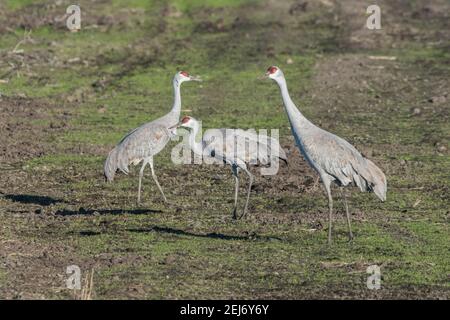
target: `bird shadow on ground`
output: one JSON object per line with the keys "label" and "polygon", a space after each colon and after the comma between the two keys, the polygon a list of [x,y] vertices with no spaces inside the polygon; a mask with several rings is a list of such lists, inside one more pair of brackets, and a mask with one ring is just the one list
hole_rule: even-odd
{"label": "bird shadow on ground", "polygon": [[88,209],[80,208],[77,210],[72,210],[64,209],[55,211],[55,215],[63,216],[84,215],[107,215],[130,214],[135,214],[137,215],[142,214],[157,213],[161,213],[161,210],[145,209],[136,209],[132,210],[120,209]]}
{"label": "bird shadow on ground", "polygon": [[255,234],[251,234],[243,236],[235,235],[228,235],[220,233],[212,233],[202,234],[190,232],[179,229],[172,228],[166,227],[152,226],[154,227],[143,228],[139,228],[127,229],[127,231],[139,233],[154,232],[165,234],[170,234],[182,236],[187,236],[194,237],[215,239],[228,240],[240,240],[253,241],[257,240],[262,241],[271,241],[275,240],[278,241],[282,241],[282,238],[264,236],[260,236]]}
{"label": "bird shadow on ground", "polygon": [[34,195],[22,194],[3,194],[3,197],[10,200],[14,202],[19,202],[25,204],[35,204],[43,206],[47,206],[58,203],[63,203],[64,201],[59,199],[55,199],[51,197],[45,196]]}

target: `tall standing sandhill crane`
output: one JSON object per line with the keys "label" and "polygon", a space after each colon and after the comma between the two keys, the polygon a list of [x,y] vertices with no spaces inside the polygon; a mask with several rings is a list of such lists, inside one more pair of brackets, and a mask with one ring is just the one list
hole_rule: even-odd
{"label": "tall standing sandhill crane", "polygon": [[[253,164],[260,163],[264,165],[269,165],[273,161],[282,160],[287,163],[287,159],[284,151],[281,147],[276,139],[263,135],[258,135],[252,132],[239,129],[211,129],[205,132],[200,142],[196,142],[196,137],[200,128],[199,122],[195,119],[186,115],[175,127],[183,127],[189,130],[189,136],[188,143],[191,150],[197,155],[210,157],[215,159],[219,163],[224,163],[230,165],[235,179],[235,199],[232,213],[234,219],[237,219],[237,205],[239,185],[239,170],[243,170],[249,176],[249,183],[246,201],[241,218],[247,214],[250,195],[253,180],[253,176],[248,169],[248,164]],[[251,142],[255,148],[248,147]]]}
{"label": "tall standing sandhill crane", "polygon": [[179,120],[181,111],[181,99],[180,88],[182,83],[186,81],[202,81],[199,77],[192,76],[184,71],[177,72],[173,78],[174,100],[172,109],[169,113],[162,117],[144,124],[128,133],[110,152],[104,165],[104,174],[108,182],[112,182],[118,169],[126,174],[130,173],[128,168],[129,164],[136,165],[143,161],[139,174],[138,198],[137,202],[140,203],[141,199],[141,188],[143,175],[145,166],[149,163],[153,178],[166,203],[168,201],[159,183],[156,175],[154,171],[153,157],[161,151],[166,145],[170,139],[171,133],[168,128],[177,124]]}
{"label": "tall standing sandhill crane", "polygon": [[[387,183],[384,173],[371,161],[363,156],[349,143],[345,140],[314,125],[307,119],[302,114],[297,108],[291,99],[288,90],[286,81],[283,73],[277,66],[270,66],[266,73],[266,77],[273,79],[279,86],[286,111],[296,143],[306,160],[319,174],[328,196],[329,208],[329,219],[328,242],[331,245],[332,238],[331,234],[332,226],[332,220],[333,200],[331,194],[331,182],[335,182],[338,186],[342,187],[353,184],[359,187],[362,192],[367,191],[373,191],[381,201],[386,201]],[[347,202],[344,194],[344,200],[346,211],[350,242],[353,238]]]}

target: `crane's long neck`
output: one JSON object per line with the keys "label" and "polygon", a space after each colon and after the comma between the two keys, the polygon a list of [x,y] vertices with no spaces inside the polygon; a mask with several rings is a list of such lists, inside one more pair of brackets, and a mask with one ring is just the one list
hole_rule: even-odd
{"label": "crane's long neck", "polygon": [[189,138],[188,142],[189,146],[194,153],[201,156],[203,155],[203,145],[202,140],[199,142],[196,141],[196,137],[200,129],[200,127],[198,123],[196,123],[193,127],[191,131],[190,130]]}
{"label": "crane's long neck", "polygon": [[171,112],[177,114],[178,119],[181,113],[181,95],[180,91],[181,83],[174,79],[173,81],[174,97],[174,101],[173,106]]}
{"label": "crane's long neck", "polygon": [[290,123],[293,128],[297,128],[297,123],[301,126],[305,126],[311,124],[303,115],[298,109],[292,100],[289,94],[286,81],[284,77],[277,79],[276,81],[280,88],[281,93],[283,101]]}
{"label": "crane's long neck", "polygon": [[303,139],[311,130],[314,126],[309,120],[305,118],[295,105],[290,97],[287,87],[286,81],[283,76],[275,80],[280,87],[281,93],[286,111],[288,116],[291,127],[292,132],[298,146],[301,152],[310,165],[315,169],[318,170],[317,167],[305,149],[305,145]]}

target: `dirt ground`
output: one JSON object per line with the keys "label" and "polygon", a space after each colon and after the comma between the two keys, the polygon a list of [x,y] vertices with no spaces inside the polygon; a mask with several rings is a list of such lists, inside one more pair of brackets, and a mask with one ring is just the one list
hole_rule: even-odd
{"label": "dirt ground", "polygon": [[[450,266],[449,242],[450,192],[450,90],[450,6],[448,1],[376,1],[382,9],[382,30],[372,31],[364,28],[366,4],[354,0],[288,1],[205,1],[201,6],[195,1],[156,2],[150,6],[145,1],[102,1],[80,3],[84,9],[82,31],[72,34],[63,27],[66,1],[6,2],[0,4],[0,58],[0,299],[79,299],[81,291],[66,289],[66,266],[79,265],[84,280],[92,272],[92,299],[216,299],[355,299],[364,298],[449,299]],[[176,166],[170,163],[171,144],[156,159],[157,175],[170,201],[164,204],[147,171],[144,183],[144,204],[136,205],[137,167],[130,176],[119,175],[114,184],[105,184],[101,168],[109,150],[129,130],[170,110],[172,93],[169,81],[175,71],[184,67],[205,77],[205,83],[183,86],[183,112],[203,120],[206,127],[278,128],[289,162],[275,176],[261,177],[258,166],[251,169],[256,177],[247,220],[232,221],[230,212],[233,201],[233,181],[229,168],[190,165]],[[271,82],[253,82],[271,64],[279,65],[285,72],[294,102],[312,122],[343,137],[384,170],[388,180],[388,200],[382,204],[372,195],[348,189],[356,239],[352,244],[347,243],[343,208],[337,192],[335,243],[327,248],[327,203],[320,182],[295,147],[277,88]],[[382,290],[366,289],[367,267],[375,264],[382,268]]]}

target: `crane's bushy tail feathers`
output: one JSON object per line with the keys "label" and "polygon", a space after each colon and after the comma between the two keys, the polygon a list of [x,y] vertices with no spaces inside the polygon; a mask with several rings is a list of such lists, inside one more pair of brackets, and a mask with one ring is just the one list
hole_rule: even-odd
{"label": "crane's bushy tail feathers", "polygon": [[280,145],[279,148],[279,159],[283,161],[286,165],[288,165],[288,161],[287,156],[284,150]]}
{"label": "crane's bushy tail feathers", "polygon": [[117,156],[117,150],[118,149],[114,148],[109,153],[104,165],[104,174],[106,181],[111,182],[114,180],[114,177],[118,167],[117,164],[118,157]]}
{"label": "crane's bushy tail feathers", "polygon": [[[129,160],[130,156],[125,152],[123,152],[123,148],[119,147],[122,145],[118,145],[113,149],[110,152],[105,162],[104,167],[104,173],[105,177],[108,182],[112,182],[114,179],[115,173],[119,170],[128,175],[129,171],[128,166],[130,162]],[[132,164],[136,165],[143,159],[138,158],[130,160]]]}
{"label": "crane's bushy tail feathers", "polygon": [[386,201],[387,183],[386,178],[383,172],[371,161],[367,159],[366,158],[367,164],[367,169],[370,173],[372,177],[371,181],[367,181],[370,183],[370,188],[378,197],[381,201]]}
{"label": "crane's bushy tail feathers", "polygon": [[286,166],[289,166],[289,162],[288,162],[287,158],[279,157],[280,160],[284,162]]}
{"label": "crane's bushy tail feathers", "polygon": [[347,168],[343,170],[345,177],[339,177],[340,183],[344,186],[352,182],[363,192],[367,191],[374,192],[381,201],[385,201],[386,199],[387,185],[386,178],[384,174],[373,162],[368,159],[362,158],[355,167],[353,163],[351,169]]}

